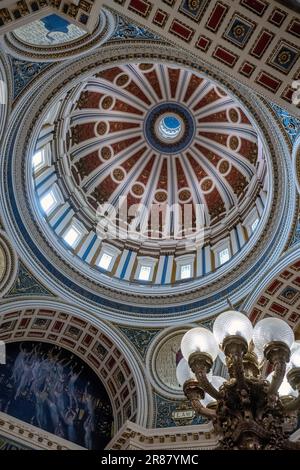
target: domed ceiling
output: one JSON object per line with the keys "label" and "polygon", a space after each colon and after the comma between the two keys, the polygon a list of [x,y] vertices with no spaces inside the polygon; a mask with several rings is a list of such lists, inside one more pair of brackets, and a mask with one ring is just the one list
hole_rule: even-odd
{"label": "domed ceiling", "polygon": [[129,56],[125,44],[104,47],[102,56],[95,62],[96,52],[66,66],[59,63],[36,83],[36,95],[23,94],[14,113],[5,151],[12,156],[3,166],[3,191],[5,222],[22,258],[34,274],[57,295],[111,319],[126,323],[130,317],[141,323],[179,322],[216,314],[229,297],[237,305],[250,290],[259,272],[265,272],[287,242],[290,221],[293,216],[294,200],[290,158],[267,103],[227,80],[220,70],[219,75],[165,46],[155,54],[149,45],[136,46],[135,53]]}
{"label": "domed ceiling", "polygon": [[[43,211],[53,229],[82,260],[109,274],[125,280],[170,284],[211,272],[230,260],[246,243],[259,223],[267,197],[266,184],[266,163],[258,135],[246,114],[237,101],[212,82],[188,70],[160,64],[141,63],[114,67],[104,70],[72,90],[50,111],[44,123],[36,153],[33,159],[35,186]],[[206,247],[203,260],[195,262],[193,252]],[[48,201],[49,181],[55,185],[55,191],[50,196],[54,201]],[[160,260],[161,255],[173,256],[172,260]],[[107,262],[100,262],[103,255]]]}
{"label": "domed ceiling", "polygon": [[[72,174],[74,186],[83,195],[88,206],[94,210],[101,204],[108,202],[115,205],[120,196],[126,196],[128,205],[143,203],[148,206],[152,204],[203,204],[205,212],[205,226],[210,227],[229,216],[234,208],[238,211],[251,191],[250,183],[257,178],[256,165],[258,158],[257,135],[246,115],[231,97],[208,81],[182,69],[170,68],[161,64],[141,64],[107,69],[86,85],[70,115],[70,127],[62,137],[66,140],[66,163]],[[163,238],[161,225],[159,238]]]}

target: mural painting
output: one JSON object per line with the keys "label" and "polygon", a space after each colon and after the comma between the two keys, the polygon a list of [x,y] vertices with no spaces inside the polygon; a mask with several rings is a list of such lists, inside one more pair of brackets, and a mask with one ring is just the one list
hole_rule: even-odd
{"label": "mural painting", "polygon": [[105,388],[93,371],[76,356],[61,348],[49,344],[33,342],[9,343],[6,350],[7,358],[6,365],[0,365],[0,411],[4,412],[17,418],[77,444],[88,449],[103,449],[111,439],[113,418],[111,404]]}

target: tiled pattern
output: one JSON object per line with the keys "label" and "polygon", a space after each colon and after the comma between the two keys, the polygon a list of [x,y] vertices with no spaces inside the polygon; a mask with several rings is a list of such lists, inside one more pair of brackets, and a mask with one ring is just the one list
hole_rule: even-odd
{"label": "tiled pattern", "polygon": [[164,27],[168,18],[168,14],[162,10],[160,9],[158,9],[155,14],[153,19],[153,23],[161,27]]}
{"label": "tiled pattern", "polygon": [[279,9],[274,9],[271,13],[270,17],[268,19],[269,22],[274,25],[278,27],[280,27],[287,16],[287,13]]}
{"label": "tiled pattern", "polygon": [[[99,0],[98,4],[90,0],[77,2],[57,0],[42,0],[36,1],[22,0],[14,3],[10,8],[0,8],[0,27],[14,29],[11,25],[17,25],[27,17],[44,8],[48,13],[52,11],[69,16],[78,25],[89,27],[96,9],[100,9],[102,5],[106,5],[143,26],[152,29],[163,38],[170,39],[201,55],[206,54],[206,59],[215,64],[219,62],[234,71],[241,80],[246,80],[257,91],[267,94],[271,99],[276,96],[278,104],[294,110],[295,105],[291,106],[293,91],[290,84],[299,77],[300,70],[299,43],[300,31],[300,19],[296,14],[284,6],[275,5],[274,2],[262,0],[115,0]],[[254,65],[251,70],[242,66],[245,61]],[[284,74],[289,81],[289,85],[282,78]],[[243,57],[239,54],[238,49],[243,49]]]}
{"label": "tiled pattern", "polygon": [[237,14],[234,14],[223,36],[223,37],[237,46],[243,49],[246,45],[250,37],[256,28],[256,24],[247,20],[243,17]]}
{"label": "tiled pattern", "polygon": [[300,260],[281,272],[279,276],[271,282],[260,296],[252,310],[250,316],[251,320],[255,323],[259,320],[265,317],[272,316],[286,320],[295,331],[300,325]]}
{"label": "tiled pattern", "polygon": [[[298,77],[300,68],[300,57],[296,39],[300,37],[300,20],[294,13],[284,7],[265,0],[209,0],[162,0],[158,1],[150,0],[133,0],[124,3],[121,8],[118,0],[114,0],[114,8],[121,13],[134,17],[140,22],[142,17],[148,20],[143,23],[146,27],[151,25],[161,29],[161,36],[175,40],[178,45],[183,44],[191,51],[197,50],[199,55],[206,54],[207,61],[218,62],[234,71],[241,80],[248,79],[248,83],[252,85],[255,89],[271,97],[276,96],[282,107],[292,102],[292,96],[293,92],[290,84]],[[290,82],[288,89],[284,75],[289,77]],[[239,49],[243,49],[243,56],[239,53]]]}
{"label": "tiled pattern", "polygon": [[298,59],[300,55],[300,49],[285,41],[280,41],[276,47],[273,53],[270,57],[268,61],[269,65],[279,70],[285,74],[288,74]]}
{"label": "tiled pattern", "polygon": [[135,382],[129,365],[121,351],[115,346],[111,340],[96,327],[84,320],[60,311],[48,309],[26,309],[5,314],[0,317],[0,340],[9,342],[31,340],[47,341],[68,349],[85,361],[96,373],[105,385],[113,403],[117,420],[116,424],[119,429],[128,418],[134,422],[137,408],[137,395]]}
{"label": "tiled pattern", "polygon": [[266,10],[269,4],[270,3],[263,0],[241,0],[240,3],[243,6],[252,12],[256,14],[261,17],[264,13]]}
{"label": "tiled pattern", "polygon": [[179,12],[196,22],[199,22],[209,4],[210,0],[182,0],[181,4],[179,8]]}
{"label": "tiled pattern", "polygon": [[238,72],[247,77],[250,77],[254,71],[255,70],[255,66],[252,64],[246,61],[241,65],[241,66]]}

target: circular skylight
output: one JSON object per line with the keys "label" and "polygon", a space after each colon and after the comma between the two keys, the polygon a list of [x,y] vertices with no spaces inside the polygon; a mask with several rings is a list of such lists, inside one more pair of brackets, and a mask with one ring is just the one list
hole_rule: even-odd
{"label": "circular skylight", "polygon": [[162,137],[166,139],[173,139],[177,137],[179,135],[182,128],[182,124],[180,120],[174,115],[167,115],[161,119],[159,126],[159,131]]}

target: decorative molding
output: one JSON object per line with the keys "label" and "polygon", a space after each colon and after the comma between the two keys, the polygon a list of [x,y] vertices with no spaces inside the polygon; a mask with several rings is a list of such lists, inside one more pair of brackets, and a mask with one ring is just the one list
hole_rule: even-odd
{"label": "decorative molding", "polygon": [[278,117],[284,128],[292,144],[294,144],[297,137],[300,133],[300,120],[293,116],[286,110],[282,108],[277,105],[273,104],[272,108]]}
{"label": "decorative molding", "polygon": [[299,194],[300,194],[300,121],[299,119],[298,133],[293,140],[293,144],[292,157],[294,168],[294,177],[296,186]]}
{"label": "decorative molding", "polygon": [[[75,264],[89,264],[91,277],[97,280],[99,273],[99,261],[104,251],[113,256],[110,265],[101,274],[143,285],[181,283],[181,265],[185,263],[191,266],[190,278],[202,277],[221,267],[215,245],[226,237],[239,238],[238,229],[256,205],[261,204],[260,191],[264,191],[265,196],[262,208],[269,205],[270,194],[267,185],[269,171],[260,135],[238,102],[211,81],[197,76],[184,68],[172,69],[161,63],[154,64],[140,63],[108,68],[76,86],[48,111],[36,142],[31,145],[44,154],[43,162],[34,173],[36,209],[37,217],[47,219],[45,230],[64,258],[63,250],[67,250],[63,233],[71,224],[79,227],[78,243],[68,249],[78,257]],[[170,231],[170,236],[152,239],[117,237],[115,241],[100,231],[96,212],[100,204],[110,202],[118,210],[118,202],[127,197],[128,211],[139,202],[146,205],[149,218],[153,204],[164,201],[171,206],[179,207],[186,202],[195,207],[201,202],[204,213],[204,230],[197,233],[196,223],[192,224],[194,232],[182,239]],[[169,111],[178,117],[181,127],[177,138],[170,143],[160,134],[159,125]],[[52,191],[58,191],[56,207],[47,215],[39,213],[39,198],[49,187],[51,177]],[[151,272],[146,283],[139,280],[140,264],[151,266]],[[229,258],[241,251],[252,236],[252,231],[240,243]],[[262,226],[266,219],[266,211],[261,209],[259,219]],[[109,252],[117,247],[122,250],[122,257]],[[205,246],[205,260],[200,246]],[[99,148],[99,135],[104,136]],[[165,190],[175,186],[175,191]],[[175,165],[171,164],[170,153]]]}
{"label": "decorative molding", "polygon": [[2,136],[7,127],[7,122],[11,107],[12,97],[12,80],[11,73],[10,62],[7,56],[0,51],[0,72],[1,88],[0,95],[1,93],[0,112],[0,140],[2,143]]}
{"label": "decorative molding", "polygon": [[[106,450],[171,450],[215,450],[218,444],[218,440],[216,436],[211,423],[204,424],[200,424],[193,426],[171,427],[156,429],[146,429],[127,421],[119,432],[111,441],[106,448]],[[201,458],[200,455],[199,464]]]}
{"label": "decorative molding", "polygon": [[23,25],[50,14],[57,14],[80,27],[88,32],[92,32],[95,26],[100,10],[102,2],[91,0],[66,0],[63,2],[60,0],[40,0],[36,1],[22,0],[18,0],[5,5],[0,10],[0,30],[1,34],[5,33]]}
{"label": "decorative molding", "polygon": [[18,262],[17,255],[10,243],[5,233],[0,229],[0,300],[8,292],[12,285],[16,276],[17,271],[18,267]]}
{"label": "decorative molding", "polygon": [[188,329],[197,326],[194,324],[174,328],[174,327],[167,328],[161,331],[154,339],[147,352],[146,361],[146,365],[153,388],[158,394],[158,396],[163,397],[169,400],[180,400],[184,399],[184,395],[182,389],[177,382],[176,373],[176,355],[180,348],[181,338]]}
{"label": "decorative molding", "polygon": [[162,41],[159,35],[154,34],[146,28],[140,27],[135,24],[130,22],[125,18],[119,16],[117,25],[114,33],[108,42],[116,41],[133,40],[157,40]]}
{"label": "decorative molding", "polygon": [[0,411],[0,450],[23,450],[27,449],[36,450],[87,450],[73,443],[22,421],[14,417],[8,415]]}
{"label": "decorative molding", "polygon": [[[182,387],[178,384],[176,374],[176,356],[181,346],[181,340],[186,331],[194,327],[201,326],[211,330],[214,322],[214,317],[208,320],[174,327],[170,327],[160,331],[154,338],[148,348],[145,360],[148,375],[154,390],[162,397],[171,400],[181,400],[185,399]],[[218,364],[216,363],[213,371],[215,375],[218,375]]]}
{"label": "decorative molding", "polygon": [[299,244],[295,244],[285,253],[280,258],[263,276],[258,277],[256,286],[251,293],[245,300],[242,306],[242,310],[247,312],[252,321],[256,322],[265,316],[274,316],[278,318],[284,318],[295,331],[300,327],[300,315],[299,311],[300,289],[299,279],[300,261],[300,249]]}

